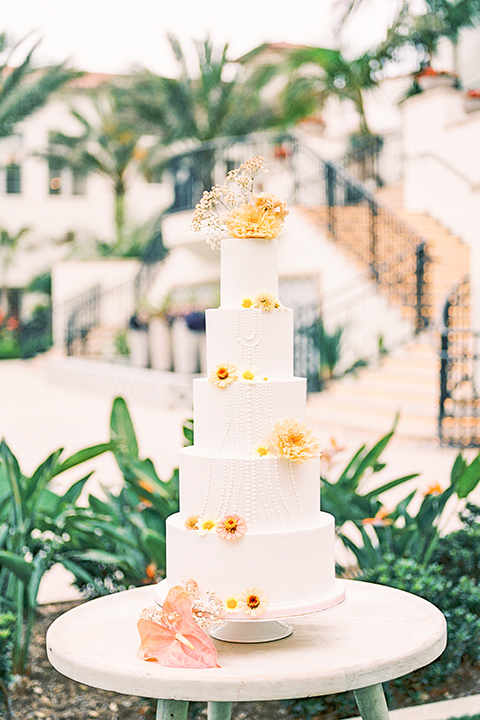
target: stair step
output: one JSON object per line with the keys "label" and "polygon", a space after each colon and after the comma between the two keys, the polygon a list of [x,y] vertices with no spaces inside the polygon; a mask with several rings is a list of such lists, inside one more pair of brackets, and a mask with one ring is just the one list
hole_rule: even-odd
{"label": "stair step", "polygon": [[[329,408],[323,410],[308,408],[308,422],[315,425],[338,425],[346,429],[359,430],[374,430],[379,433],[385,433],[392,427],[397,414],[396,410],[359,409],[352,408],[348,414],[342,409],[337,410]],[[432,439],[436,436],[437,428],[437,420],[435,416],[413,416],[400,413],[396,430],[396,435],[406,437]]]}
{"label": "stair step", "polygon": [[327,391],[320,394],[318,401],[310,404],[312,411],[322,411],[333,410],[338,411],[343,410],[348,412],[355,411],[398,413],[418,417],[431,417],[437,413],[438,399],[433,395],[429,397],[421,396],[410,398],[406,398],[399,395],[395,397],[387,397],[380,393],[374,394],[370,393],[368,398],[360,394],[332,394]]}

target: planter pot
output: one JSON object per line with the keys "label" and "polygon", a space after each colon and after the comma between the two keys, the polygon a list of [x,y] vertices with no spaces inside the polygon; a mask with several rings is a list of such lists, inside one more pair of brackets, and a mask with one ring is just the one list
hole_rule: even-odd
{"label": "planter pot", "polygon": [[421,89],[425,91],[431,89],[439,87],[454,87],[457,81],[455,77],[448,75],[426,75],[428,76],[418,77],[417,81]]}
{"label": "planter pot", "polygon": [[130,329],[128,332],[128,342],[130,353],[130,365],[136,367],[148,367],[149,356],[148,347],[148,333],[146,329]]}
{"label": "planter pot", "polygon": [[164,371],[170,371],[172,366],[172,352],[170,327],[167,321],[162,318],[153,318],[149,323],[148,330],[148,334],[150,358],[150,364],[153,369]]}
{"label": "planter pot", "polygon": [[480,110],[480,97],[468,97],[468,96],[464,98],[463,103],[464,110],[468,113],[473,112]]}
{"label": "planter pot", "polygon": [[174,320],[172,327],[172,343],[173,371],[180,373],[197,373],[199,369],[198,342],[197,333],[190,330],[185,322],[184,318],[178,318]]}

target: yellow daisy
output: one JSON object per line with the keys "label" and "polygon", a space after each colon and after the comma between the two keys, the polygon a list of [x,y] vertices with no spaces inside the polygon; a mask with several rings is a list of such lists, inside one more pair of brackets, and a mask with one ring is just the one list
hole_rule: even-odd
{"label": "yellow daisy", "polygon": [[254,587],[247,590],[239,597],[239,608],[245,613],[252,616],[257,616],[264,613],[268,605],[268,598],[261,589]]}
{"label": "yellow daisy", "polygon": [[212,515],[205,515],[198,518],[198,522],[197,529],[199,535],[203,536],[210,532],[214,530],[218,521],[216,517]]}
{"label": "yellow daisy", "polygon": [[238,611],[239,609],[239,600],[238,598],[234,596],[230,596],[224,600],[224,608],[226,612],[233,613]]}
{"label": "yellow daisy", "polygon": [[221,388],[225,387],[232,382],[238,379],[237,370],[236,366],[228,362],[217,365],[216,369],[211,371],[209,377],[209,381]]}
{"label": "yellow daisy", "polygon": [[253,307],[265,311],[269,312],[276,308],[280,307],[280,305],[273,295],[269,293],[260,293],[254,298]]}

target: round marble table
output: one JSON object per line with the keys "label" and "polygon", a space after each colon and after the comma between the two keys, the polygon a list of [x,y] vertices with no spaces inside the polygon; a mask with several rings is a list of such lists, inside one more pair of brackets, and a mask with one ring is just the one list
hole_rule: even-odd
{"label": "round marble table", "polygon": [[404,675],[431,662],[441,654],[446,644],[446,625],[444,617],[436,607],[417,596],[388,587],[355,581],[346,581],[346,600],[330,610],[291,620],[295,632],[289,637],[274,642],[248,645],[216,641],[220,668],[204,669],[175,669],[140,660],[136,657],[139,641],[136,623],[142,608],[153,604],[153,586],[134,589],[87,602],[60,616],[50,627],[47,634],[47,649],[50,662],[62,674],[86,685],[121,693],[158,699],[157,720],[185,720],[189,701],[207,701],[209,720],[228,720],[232,701],[260,701],[326,695],[353,689],[363,720],[385,720],[388,716],[381,683]]}

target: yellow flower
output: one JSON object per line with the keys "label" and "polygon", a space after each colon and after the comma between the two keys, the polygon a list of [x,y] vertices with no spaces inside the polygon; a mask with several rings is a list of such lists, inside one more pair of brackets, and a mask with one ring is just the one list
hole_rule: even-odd
{"label": "yellow flower", "polygon": [[259,209],[265,213],[275,216],[279,222],[283,224],[289,212],[286,208],[286,203],[270,193],[260,193],[260,194],[252,196],[252,200]]}
{"label": "yellow flower", "polygon": [[229,596],[231,597],[226,598],[224,602],[224,607],[226,611],[230,613],[238,611],[239,607],[239,602],[238,598],[234,596]]}
{"label": "yellow flower", "polygon": [[256,237],[272,239],[278,236],[284,224],[284,220],[281,214],[268,211],[265,206],[252,203],[243,203],[229,212],[225,219],[225,225],[229,233],[232,237],[243,238]]}
{"label": "yellow flower", "polygon": [[250,298],[244,298],[242,301],[242,307],[244,308],[248,308],[252,307],[253,303],[252,299]]}
{"label": "yellow flower", "polygon": [[209,377],[209,381],[221,388],[223,388],[230,383],[238,379],[237,370],[236,366],[230,363],[223,363],[218,365],[216,369],[211,371]]}
{"label": "yellow flower", "polygon": [[215,529],[217,523],[217,519],[211,515],[206,515],[202,517],[199,517],[197,530],[199,535],[205,535]]}
{"label": "yellow flower", "polygon": [[194,530],[198,529],[198,525],[199,515],[192,515],[188,517],[187,517],[184,524],[186,529],[190,530]]}
{"label": "yellow flower", "polygon": [[280,423],[275,424],[270,441],[274,449],[281,455],[293,461],[301,463],[310,461],[321,454],[318,440],[313,434],[311,430],[307,428],[305,424],[299,423],[293,419],[288,419]]}
{"label": "yellow flower", "polygon": [[277,300],[269,293],[261,293],[255,297],[253,307],[268,312],[280,306]]}
{"label": "yellow flower", "polygon": [[251,381],[255,380],[257,374],[255,369],[249,366],[246,366],[240,370],[240,374],[242,380]]}
{"label": "yellow flower", "polygon": [[256,448],[256,453],[261,457],[263,457],[269,454],[269,450],[267,445],[263,444],[265,445],[261,445]]}
{"label": "yellow flower", "polygon": [[248,615],[257,616],[263,613],[268,605],[268,598],[261,589],[255,587],[245,591],[239,598],[239,608]]}

